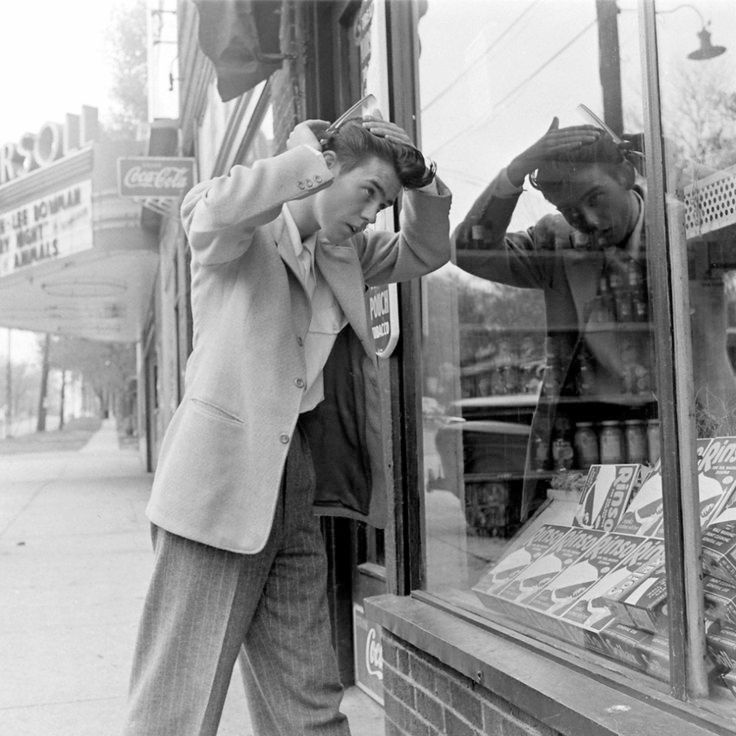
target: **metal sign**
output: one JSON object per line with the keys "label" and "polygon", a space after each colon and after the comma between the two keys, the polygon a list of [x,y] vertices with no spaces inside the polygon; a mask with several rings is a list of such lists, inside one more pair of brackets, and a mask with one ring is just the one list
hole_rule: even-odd
{"label": "metal sign", "polygon": [[356,685],[383,706],[383,666],[381,637],[382,633],[381,627],[367,619],[362,606],[353,604],[353,621],[355,672]]}
{"label": "metal sign", "polygon": [[366,307],[369,319],[369,325],[375,343],[377,356],[381,358],[388,358],[395,348],[398,341],[399,334],[398,301],[396,284],[389,284],[381,287],[370,287],[366,293]]}
{"label": "metal sign", "polygon": [[194,169],[195,159],[188,157],[126,157],[118,159],[118,189],[120,196],[138,199],[151,199],[178,198],[194,185]]}

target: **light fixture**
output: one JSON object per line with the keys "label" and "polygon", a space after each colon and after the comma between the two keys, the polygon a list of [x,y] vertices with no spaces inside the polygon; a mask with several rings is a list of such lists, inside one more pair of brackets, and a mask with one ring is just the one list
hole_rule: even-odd
{"label": "light fixture", "polygon": [[714,46],[711,42],[711,35],[705,26],[697,34],[700,40],[700,48],[688,54],[688,59],[699,60],[703,60],[713,58],[720,55],[726,51],[725,47],[720,45]]}
{"label": "light fixture", "polygon": [[710,21],[706,23],[701,13],[694,5],[688,4],[681,4],[670,10],[657,11],[657,14],[669,14],[677,11],[683,8],[689,8],[698,14],[701,24],[701,30],[697,33],[700,43],[699,48],[687,55],[687,58],[694,60],[707,60],[718,56],[722,54],[726,51],[726,47],[722,46],[714,46],[711,42],[711,34],[708,28]]}

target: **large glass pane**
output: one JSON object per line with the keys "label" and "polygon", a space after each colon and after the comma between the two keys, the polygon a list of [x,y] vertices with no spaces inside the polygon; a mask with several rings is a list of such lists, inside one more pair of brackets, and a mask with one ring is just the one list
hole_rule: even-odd
{"label": "large glass pane", "polygon": [[736,87],[736,59],[732,42],[736,28],[736,5],[726,0],[703,0],[696,3],[656,2],[662,120],[665,143],[670,249],[679,251],[687,267],[687,278],[682,297],[691,314],[692,365],[679,367],[692,370],[698,459],[698,484],[704,560],[704,611],[706,622],[706,645],[712,671],[709,684],[711,698],[732,717],[736,712],[736,618],[736,385],[733,368],[736,284]]}
{"label": "large glass pane", "polygon": [[[425,548],[428,590],[472,611],[534,629],[569,651],[591,652],[665,680],[669,674],[658,423],[644,216],[646,166],[641,151],[642,112],[637,12],[618,12],[615,3],[580,0],[429,0],[419,21],[422,146],[452,190],[456,262],[424,279],[423,420]],[[615,141],[592,129],[566,130],[591,122],[580,104],[615,127]],[[631,146],[620,145],[622,131]]]}

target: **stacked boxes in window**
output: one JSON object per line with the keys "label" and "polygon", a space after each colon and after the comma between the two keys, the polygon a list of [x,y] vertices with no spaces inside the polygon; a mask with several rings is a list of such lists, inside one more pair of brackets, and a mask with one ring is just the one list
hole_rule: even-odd
{"label": "stacked boxes in window", "polygon": [[595,464],[590,467],[581,500],[573,521],[573,526],[591,529],[598,529],[608,532],[613,530],[619,523],[627,507],[639,484],[641,466],[637,464],[615,464],[605,465]]}
{"label": "stacked boxes in window", "polygon": [[539,557],[497,593],[497,597],[502,601],[508,614],[544,629],[546,624],[539,625],[539,618],[535,611],[527,607],[529,603],[547,584],[574,564],[606,534],[600,531],[572,527],[553,548]]}
{"label": "stacked boxes in window", "polygon": [[721,442],[713,440],[713,447],[708,449],[701,462],[704,468],[713,475],[724,490],[721,503],[717,507],[705,528],[702,540],[704,564],[704,571],[708,574],[730,583],[736,584],[736,438],[722,438]]}
{"label": "stacked boxes in window", "polygon": [[498,596],[499,592],[513,580],[523,571],[530,567],[538,558],[549,553],[556,546],[569,530],[568,526],[544,524],[540,526],[523,546],[514,549],[505,555],[487,570],[472,589],[476,594],[489,608],[503,613],[508,610],[503,599]]}
{"label": "stacked boxes in window", "polygon": [[545,585],[527,604],[536,625],[543,629],[551,629],[561,637],[580,641],[579,637],[567,627],[562,615],[592,588],[618,570],[626,568],[626,562],[634,553],[642,540],[627,535],[611,534],[604,534],[594,545],[581,555],[578,559]]}
{"label": "stacked boxes in window", "polygon": [[617,623],[633,625],[623,607],[617,605],[617,599],[627,591],[637,577],[642,578],[662,564],[664,560],[664,544],[662,540],[656,539],[613,534],[613,538],[622,537],[629,539],[635,546],[634,550],[624,561],[602,577],[568,608],[560,614],[560,623],[566,627],[572,639],[583,646],[606,654],[610,654],[610,649],[602,637],[602,632]]}

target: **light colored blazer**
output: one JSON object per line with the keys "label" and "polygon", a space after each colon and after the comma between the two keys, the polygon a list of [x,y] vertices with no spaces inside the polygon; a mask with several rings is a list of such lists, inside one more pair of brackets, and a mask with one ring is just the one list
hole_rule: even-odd
{"label": "light colored blazer", "polygon": [[[193,350],[187,364],[184,396],[164,436],[147,513],[153,523],[174,533],[218,548],[250,554],[261,550],[269,535],[290,440],[297,422],[304,387],[305,365],[303,341],[310,323],[312,309],[300,280],[298,263],[281,210],[284,203],[308,195],[331,182],[332,176],[322,157],[304,145],[248,167],[234,166],[230,174],[196,185],[183,200],[182,218],[192,251]],[[310,414],[318,451],[335,452],[336,445],[326,440],[337,434],[346,436],[346,449],[331,457],[315,457],[318,478],[331,491],[316,503],[328,514],[337,511],[381,525],[385,516],[385,475],[387,466],[381,450],[381,419],[374,343],[368,327],[364,299],[365,286],[409,279],[430,272],[449,260],[449,191],[438,181],[439,195],[421,191],[403,193],[400,233],[364,232],[339,245],[319,244],[314,258],[349,322],[332,353],[342,352],[338,367],[325,366],[325,411]],[[334,497],[339,484],[367,475],[367,488],[346,488],[347,502]],[[346,398],[336,393],[333,378],[343,382]],[[320,417],[332,422],[319,427]]]}

